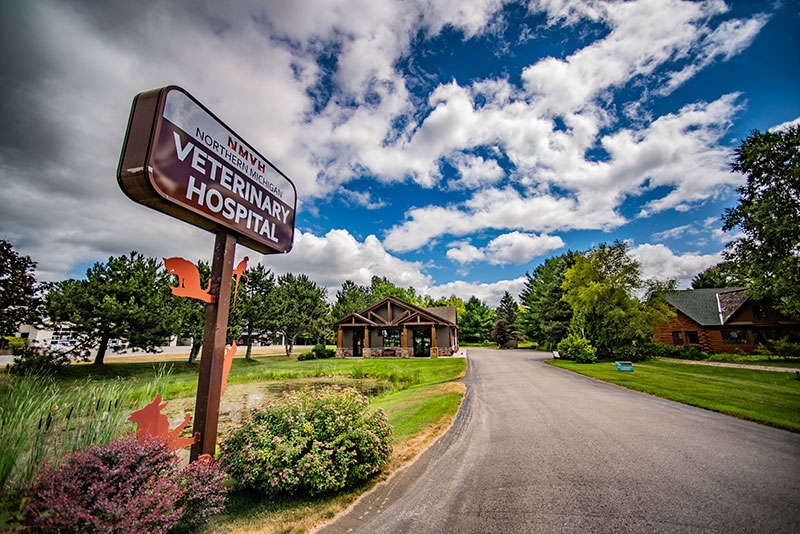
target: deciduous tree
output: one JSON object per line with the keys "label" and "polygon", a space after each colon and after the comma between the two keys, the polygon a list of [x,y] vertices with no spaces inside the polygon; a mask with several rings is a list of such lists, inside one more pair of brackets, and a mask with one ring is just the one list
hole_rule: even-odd
{"label": "deciduous tree", "polygon": [[566,271],[563,284],[564,298],[571,306],[573,314],[571,330],[589,340],[603,356],[628,354],[632,348],[652,340],[654,326],[669,319],[673,315],[663,298],[663,293],[676,287],[674,282],[661,283],[654,281],[643,282],[640,276],[640,264],[630,256],[627,243],[617,241],[611,246],[603,244],[577,258],[574,265]]}
{"label": "deciduous tree", "polygon": [[37,264],[28,256],[22,256],[15,252],[11,243],[5,240],[0,240],[0,335],[5,336],[14,335],[21,323],[35,323],[42,317],[44,300],[41,294],[46,285],[37,283],[33,272]]}
{"label": "deciduous tree", "polygon": [[740,196],[737,206],[725,211],[723,230],[739,229],[744,235],[730,243],[725,252],[726,259],[736,262],[749,286],[751,295],[757,298],[770,297],[775,299],[776,307],[787,316],[800,317],[800,126],[794,126],[783,131],[765,132],[754,131],[737,149],[732,169],[746,175],[746,184],[738,188]]}
{"label": "deciduous tree", "polygon": [[693,289],[710,288],[743,287],[748,284],[741,277],[739,271],[735,263],[730,261],[724,261],[712,266],[695,276],[692,280],[691,285]]}

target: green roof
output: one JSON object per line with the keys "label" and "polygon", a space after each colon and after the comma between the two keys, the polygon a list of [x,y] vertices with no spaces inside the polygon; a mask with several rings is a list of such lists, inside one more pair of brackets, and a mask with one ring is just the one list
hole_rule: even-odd
{"label": "green roof", "polygon": [[666,294],[665,299],[669,304],[702,326],[722,326],[747,299],[744,293],[744,288],[704,288],[671,292]]}

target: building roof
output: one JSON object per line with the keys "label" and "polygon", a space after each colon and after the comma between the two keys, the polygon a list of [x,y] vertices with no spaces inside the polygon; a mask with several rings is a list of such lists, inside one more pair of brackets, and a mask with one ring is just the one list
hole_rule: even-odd
{"label": "building roof", "polygon": [[702,326],[722,326],[748,299],[745,293],[745,288],[704,288],[671,292],[665,295],[665,300],[675,308]]}
{"label": "building roof", "polygon": [[[332,326],[350,326],[354,325],[375,326],[400,326],[414,318],[418,321],[423,318],[436,324],[442,324],[456,328],[456,307],[442,307],[422,308],[409,303],[397,297],[390,295],[378,302],[360,311],[344,317],[335,322]],[[385,317],[373,312],[388,302],[407,310],[407,314],[396,317],[390,323]]]}
{"label": "building roof", "polygon": [[457,324],[457,307],[423,307],[422,309],[426,311],[434,314],[438,316],[448,323]]}

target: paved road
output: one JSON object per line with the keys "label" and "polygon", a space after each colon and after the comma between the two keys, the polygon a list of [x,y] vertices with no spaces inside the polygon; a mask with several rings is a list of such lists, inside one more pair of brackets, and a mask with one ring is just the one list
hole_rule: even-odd
{"label": "paved road", "polygon": [[732,533],[800,532],[800,436],[613,386],[543,364],[546,354],[529,351],[502,351],[470,348],[466,398],[452,428],[414,464],[361,501],[353,511],[321,531],[325,533],[353,532],[384,533],[458,533],[719,532]]}

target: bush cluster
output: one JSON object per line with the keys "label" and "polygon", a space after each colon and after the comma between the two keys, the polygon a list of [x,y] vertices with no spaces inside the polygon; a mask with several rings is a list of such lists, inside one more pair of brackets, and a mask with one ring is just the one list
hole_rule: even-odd
{"label": "bush cluster", "polygon": [[327,349],[323,344],[318,344],[313,347],[311,351],[303,353],[298,356],[298,360],[302,361],[320,359],[333,358],[335,355],[335,351],[331,349]]}
{"label": "bush cluster", "polygon": [[574,334],[570,334],[558,344],[558,350],[562,357],[568,359],[581,363],[592,363],[596,361],[596,349],[591,345],[590,341]]}
{"label": "bush cluster", "polygon": [[653,356],[664,357],[688,360],[703,360],[708,358],[709,354],[703,351],[699,347],[692,345],[687,345],[678,347],[660,343],[653,343]]}
{"label": "bush cluster", "polygon": [[222,465],[234,479],[236,487],[256,489],[266,494],[293,493],[307,493],[311,495],[349,488],[378,472],[391,453],[392,428],[383,410],[367,411],[368,399],[351,388],[328,387],[320,389],[296,392],[266,404],[252,413],[249,421],[231,431],[220,444]]}
{"label": "bush cluster", "polygon": [[197,461],[182,469],[178,467],[177,457],[161,440],[154,440],[141,447],[135,438],[123,438],[104,445],[99,445],[71,454],[60,467],[44,469],[37,479],[23,490],[22,524],[26,531],[39,532],[80,532],[84,533],[117,532],[150,534],[165,533],[173,529],[188,529],[205,522],[212,515],[223,511],[226,498],[225,477],[216,461]]}
{"label": "bush cluster", "polygon": [[8,369],[10,373],[18,375],[51,374],[57,372],[65,366],[70,363],[70,354],[65,352],[32,347],[21,345],[13,348],[14,361]]}
{"label": "bush cluster", "polygon": [[778,339],[774,344],[776,353],[783,358],[796,358],[800,357],[800,342],[793,342],[786,338]]}

